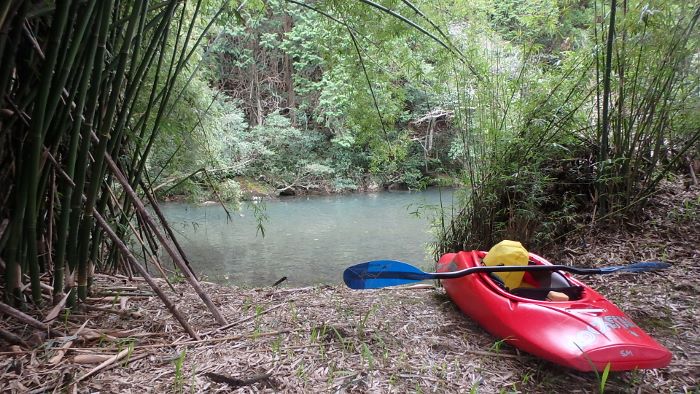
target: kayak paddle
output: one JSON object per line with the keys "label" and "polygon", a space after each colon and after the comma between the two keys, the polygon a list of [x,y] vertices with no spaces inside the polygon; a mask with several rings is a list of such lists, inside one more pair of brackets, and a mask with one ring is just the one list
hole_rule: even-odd
{"label": "kayak paddle", "polygon": [[660,262],[639,262],[623,266],[616,266],[600,268],[582,268],[563,265],[537,265],[515,266],[479,266],[451,272],[429,273],[424,272],[418,268],[404,262],[392,260],[377,260],[359,264],[349,267],[344,271],[343,278],[346,285],[353,289],[374,289],[407,284],[429,279],[446,279],[462,277],[470,274],[486,272],[535,271],[566,271],[578,274],[588,275],[595,274],[607,274],[617,272],[641,272],[652,271],[669,268],[672,264]]}

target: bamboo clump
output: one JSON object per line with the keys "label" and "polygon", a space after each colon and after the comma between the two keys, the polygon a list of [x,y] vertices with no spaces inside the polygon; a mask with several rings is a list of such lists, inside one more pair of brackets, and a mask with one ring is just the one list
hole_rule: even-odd
{"label": "bamboo clump", "polygon": [[[152,206],[156,204],[143,177],[150,152],[162,121],[181,97],[177,89],[199,45],[218,16],[227,9],[225,3],[206,27],[195,30],[196,20],[202,16],[202,0],[190,4],[174,1],[158,3],[142,2],[56,0],[48,6],[27,0],[19,0],[0,4],[0,131],[0,234],[0,250],[3,304],[7,311],[26,308],[28,301],[40,308],[47,300],[54,303],[64,300],[71,307],[86,300],[96,271],[121,272],[131,276],[134,270],[144,277],[191,338],[200,338],[150,275],[146,263],[139,262],[125,240],[137,222],[140,247],[155,257],[159,248],[164,248],[220,325],[226,325],[226,321],[199,284],[180,248],[171,247],[173,233],[164,220],[158,225],[151,219],[138,193],[145,193]],[[38,329],[52,329],[45,324],[28,323]],[[130,158],[116,163],[111,157]]]}

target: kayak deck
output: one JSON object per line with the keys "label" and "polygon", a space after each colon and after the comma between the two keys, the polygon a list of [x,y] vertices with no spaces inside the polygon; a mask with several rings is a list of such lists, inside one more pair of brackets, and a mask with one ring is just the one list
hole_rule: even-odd
{"label": "kayak deck", "polygon": [[[612,371],[661,368],[669,364],[672,356],[670,352],[647,334],[613,304],[591,288],[580,282],[567,273],[557,272],[550,281],[561,286],[566,284],[582,290],[568,301],[537,300],[516,295],[503,288],[488,274],[480,273],[441,281],[447,293],[460,309],[493,335],[506,341],[524,351],[557,364],[583,371],[602,370],[609,364]],[[438,262],[437,272],[449,272],[479,266],[486,253],[479,250],[445,254]],[[530,253],[530,260],[536,264],[551,265],[545,258]]]}

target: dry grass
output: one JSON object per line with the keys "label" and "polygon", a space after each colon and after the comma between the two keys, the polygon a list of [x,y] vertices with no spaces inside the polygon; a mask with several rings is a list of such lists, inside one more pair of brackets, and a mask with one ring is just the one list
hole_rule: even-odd
{"label": "dry grass", "polygon": [[[107,312],[91,308],[88,315],[61,315],[52,326],[73,334],[87,321],[79,336],[47,341],[35,336],[33,349],[7,348],[0,355],[0,389],[9,392],[244,392],[485,392],[596,392],[599,383],[595,375],[569,370],[521,353],[484,332],[480,327],[460,313],[440,289],[427,288],[354,291],[339,287],[324,286],[295,289],[241,289],[203,283],[205,289],[233,327],[221,331],[191,289],[183,283],[175,287],[180,294],[169,293],[203,339],[193,343],[143,282],[99,275],[95,290],[114,295],[89,301],[91,306],[112,310]],[[584,279],[631,316],[638,324],[675,354],[671,365],[666,369],[612,374],[606,385],[608,392],[697,392],[700,373],[700,353],[698,303],[700,280],[698,241],[700,237],[700,193],[671,187],[664,195],[656,196],[654,209],[643,223],[619,226],[613,231],[589,235],[560,251],[557,262],[581,265],[608,265],[638,260],[664,260],[675,264],[672,270],[659,274],[629,274],[591,277]],[[105,359],[82,365],[87,355],[115,355],[121,352],[123,357],[77,383],[73,383]],[[8,319],[0,320],[0,326],[32,341],[30,330]],[[62,345],[67,349],[59,361],[57,356]]]}

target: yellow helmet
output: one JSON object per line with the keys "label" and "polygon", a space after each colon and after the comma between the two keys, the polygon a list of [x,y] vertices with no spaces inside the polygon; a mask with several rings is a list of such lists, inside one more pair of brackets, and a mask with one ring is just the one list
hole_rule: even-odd
{"label": "yellow helmet", "polygon": [[[483,260],[484,265],[489,266],[512,266],[516,265],[521,266],[528,265],[529,255],[527,251],[520,242],[507,240],[503,240],[491,248]],[[523,271],[514,271],[510,272],[501,272],[495,273],[504,283],[507,288],[512,289],[519,287],[521,283],[524,273]]]}

